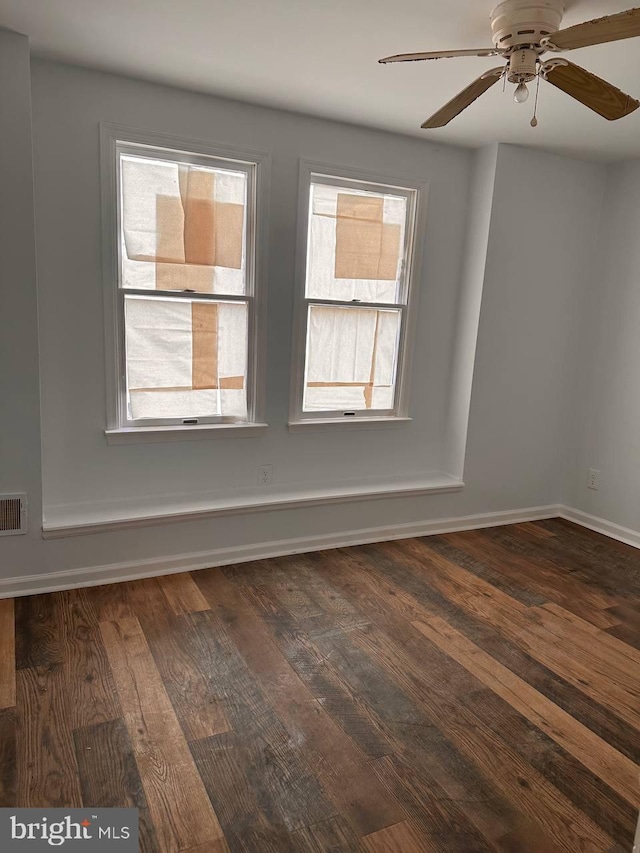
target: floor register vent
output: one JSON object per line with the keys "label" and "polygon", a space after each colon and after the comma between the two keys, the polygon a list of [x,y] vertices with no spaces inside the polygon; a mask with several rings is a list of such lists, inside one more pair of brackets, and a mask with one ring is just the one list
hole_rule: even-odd
{"label": "floor register vent", "polygon": [[25,494],[16,494],[12,495],[0,495],[0,536],[20,534],[26,533],[27,523],[27,503]]}

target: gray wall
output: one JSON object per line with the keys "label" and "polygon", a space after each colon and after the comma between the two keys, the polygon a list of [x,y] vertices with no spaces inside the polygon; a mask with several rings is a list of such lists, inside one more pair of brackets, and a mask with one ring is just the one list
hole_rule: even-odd
{"label": "gray wall", "polygon": [[[566,502],[574,508],[640,532],[640,162],[634,161],[610,167],[592,273],[588,278],[582,315],[580,344],[573,386],[571,433],[567,458]],[[595,491],[586,488],[588,468],[600,469],[600,489]]]}
{"label": "gray wall", "polygon": [[[254,486],[258,464],[273,463],[279,489],[312,488],[375,477],[400,482],[453,466],[450,435],[455,422],[457,446],[463,450],[468,416],[464,491],[460,493],[269,511],[45,541],[37,537],[0,540],[0,576],[30,575],[313,536],[554,503],[561,499],[569,416],[565,394],[574,377],[574,313],[585,284],[585,260],[593,249],[605,172],[600,166],[502,145],[478,155],[421,141],[209,97],[38,60],[32,67],[41,366],[37,369],[36,317],[32,272],[21,293],[15,333],[29,353],[20,373],[3,386],[5,411],[12,412],[28,391],[31,406],[19,428],[3,413],[0,438],[17,470],[10,488],[28,490],[36,507],[31,524],[37,528],[39,491],[37,385],[41,381],[44,511],[47,518],[99,517],[117,507],[184,506]],[[268,433],[266,437],[110,447],[104,439],[105,407],[98,128],[100,120],[271,152],[272,157],[268,315]],[[299,157],[429,180],[430,187],[410,425],[371,432],[288,434],[287,425],[298,165]],[[23,273],[34,266],[29,210],[19,220],[2,208],[12,225],[12,245],[26,244],[28,257],[11,262]],[[27,162],[29,148],[27,131],[12,152]],[[20,109],[29,113],[26,67]],[[485,259],[484,273],[477,274],[477,257]]]}
{"label": "gray wall", "polygon": [[[499,146],[471,410],[482,410],[485,430],[470,432],[465,477],[486,484],[491,493],[497,488],[503,499],[516,503],[524,490],[555,503],[563,502],[563,474],[571,409],[567,404],[571,391],[580,323],[580,314],[592,268],[606,172],[600,165],[513,146]],[[500,435],[501,442],[486,441],[487,435]]]}
{"label": "gray wall", "polygon": [[41,474],[38,342],[38,316],[36,290],[30,71],[29,49],[27,37],[0,28],[0,445],[0,494],[27,492],[31,524],[27,539],[21,536],[0,538],[0,575],[10,576],[18,573],[24,568],[24,556],[38,549],[41,512]]}
{"label": "gray wall", "polygon": [[[56,65],[35,63],[33,74],[34,125],[40,300],[42,317],[42,389],[45,516],[71,516],[97,502],[146,501],[160,495],[205,496],[256,487],[259,465],[274,465],[274,484],[279,487],[329,486],[344,480],[403,478],[441,469],[440,444],[455,301],[459,281],[471,156],[466,151],[425,145],[417,141]],[[266,436],[140,446],[108,447],[104,439],[105,407],[103,328],[98,126],[103,121],[265,151],[272,157],[268,282],[259,282],[268,289],[267,421],[271,428]],[[299,161],[300,156],[325,163],[351,165],[379,173],[428,180],[428,223],[424,244],[417,344],[415,354],[411,412],[414,421],[392,430],[342,430],[329,433],[289,434],[287,428]]]}

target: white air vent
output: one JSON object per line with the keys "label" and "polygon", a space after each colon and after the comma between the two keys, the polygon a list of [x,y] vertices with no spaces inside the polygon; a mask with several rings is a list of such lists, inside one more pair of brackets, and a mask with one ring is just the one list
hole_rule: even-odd
{"label": "white air vent", "polygon": [[0,536],[26,533],[27,521],[27,503],[25,494],[15,494],[13,495],[0,495]]}

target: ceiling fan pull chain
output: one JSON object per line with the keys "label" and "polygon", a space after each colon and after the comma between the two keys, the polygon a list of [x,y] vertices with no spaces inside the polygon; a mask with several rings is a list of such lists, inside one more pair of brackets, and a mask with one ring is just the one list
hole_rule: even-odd
{"label": "ceiling fan pull chain", "polygon": [[538,71],[536,79],[536,90],[534,106],[534,113],[530,123],[531,127],[534,128],[538,126],[537,112],[539,91],[540,85],[540,72]]}

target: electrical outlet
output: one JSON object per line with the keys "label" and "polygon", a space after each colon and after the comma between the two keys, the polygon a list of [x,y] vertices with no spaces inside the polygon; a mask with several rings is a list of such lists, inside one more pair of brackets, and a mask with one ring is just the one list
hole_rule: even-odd
{"label": "electrical outlet", "polygon": [[599,483],[600,471],[596,469],[588,469],[587,488],[594,490],[599,490]]}
{"label": "electrical outlet", "polygon": [[258,484],[265,486],[272,484],[273,472],[273,465],[268,464],[266,465],[260,466],[259,471]]}

